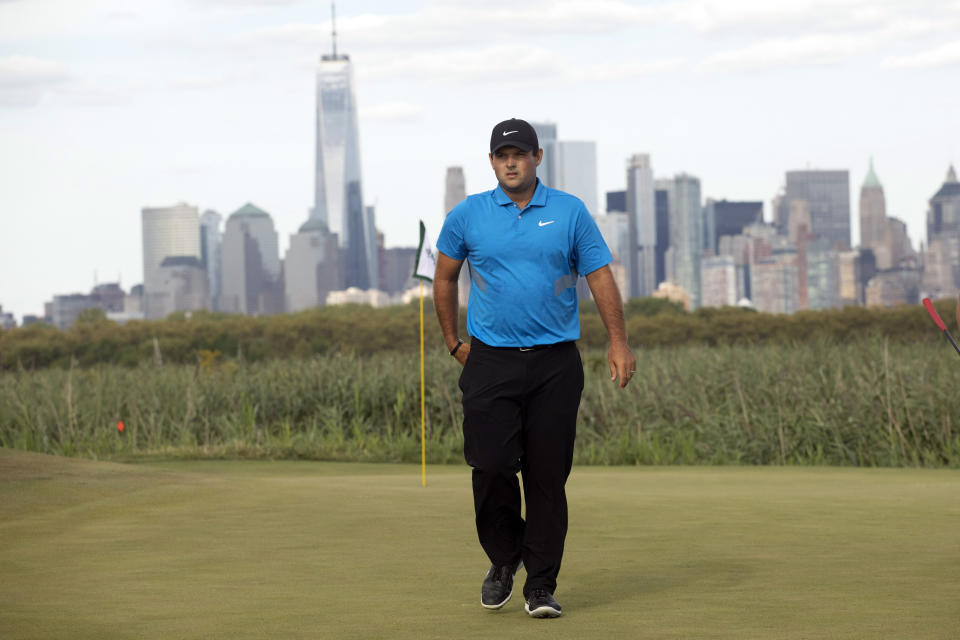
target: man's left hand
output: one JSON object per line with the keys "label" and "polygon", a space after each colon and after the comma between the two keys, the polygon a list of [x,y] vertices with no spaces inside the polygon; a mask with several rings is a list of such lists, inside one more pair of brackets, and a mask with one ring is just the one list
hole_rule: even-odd
{"label": "man's left hand", "polygon": [[619,377],[619,387],[624,389],[636,371],[636,358],[626,344],[611,344],[608,353],[608,363],[612,382]]}

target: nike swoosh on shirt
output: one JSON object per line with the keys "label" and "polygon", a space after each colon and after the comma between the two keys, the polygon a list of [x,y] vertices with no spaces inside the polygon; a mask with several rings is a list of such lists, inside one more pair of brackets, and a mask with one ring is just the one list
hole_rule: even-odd
{"label": "nike swoosh on shirt", "polygon": [[502,134],[504,136],[514,133],[518,132],[518,130],[514,130],[512,131],[507,131]]}
{"label": "nike swoosh on shirt", "polygon": [[538,226],[541,227],[551,224],[555,222],[555,220],[552,220],[545,222],[541,220],[539,221],[538,222]]}

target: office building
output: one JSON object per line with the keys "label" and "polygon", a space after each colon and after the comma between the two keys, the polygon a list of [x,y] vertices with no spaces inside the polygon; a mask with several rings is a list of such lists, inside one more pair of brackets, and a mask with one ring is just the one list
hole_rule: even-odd
{"label": "office building", "polygon": [[537,135],[539,144],[543,151],[541,162],[537,169],[537,176],[543,184],[549,187],[558,188],[556,171],[557,155],[557,124],[548,122],[538,123],[530,122]]}
{"label": "office building", "polygon": [[738,293],[737,270],[733,256],[727,255],[723,256],[706,256],[701,259],[701,285],[702,289],[701,306],[710,307],[735,306],[738,301]]}
{"label": "office building", "polygon": [[669,179],[655,180],[656,239],[655,254],[655,279],[658,285],[667,279],[666,266],[666,254],[669,248],[670,236],[670,230]]}
{"label": "office building", "polygon": [[162,319],[175,312],[189,312],[210,308],[208,277],[206,267],[196,256],[172,256],[164,259],[157,273],[156,285],[149,295],[147,306],[149,310],[148,319]]}
{"label": "office building", "polygon": [[872,158],[871,158],[868,171],[860,190],[859,210],[860,228],[860,246],[873,250],[878,256],[878,264],[881,269],[888,269],[890,262],[889,257],[880,258],[879,253],[885,253],[887,216],[884,191],[875,171]]}
{"label": "office building", "polygon": [[55,295],[45,314],[49,320],[51,324],[62,330],[66,330],[72,326],[81,312],[87,309],[95,309],[99,308],[96,300],[90,295],[76,293],[78,294]]}
{"label": "office building", "polygon": [[302,225],[296,234],[292,234],[284,262],[284,295],[286,311],[293,312],[325,305],[329,292],[344,289],[343,254],[339,246],[337,234],[330,233],[320,220],[311,218]]}
{"label": "office building", "polygon": [[201,260],[207,273],[207,278],[209,286],[210,308],[215,311],[219,311],[219,298],[221,286],[221,231],[220,227],[222,219],[221,215],[215,211],[207,210],[200,217],[201,243]]}
{"label": "office building", "polygon": [[561,141],[556,144],[556,164],[553,170],[555,185],[549,185],[578,197],[584,204],[590,214],[598,213],[598,192],[596,143],[585,141]]}
{"label": "office building", "polygon": [[613,212],[627,213],[627,194],[626,190],[620,190],[618,191],[611,191],[606,193],[606,210],[608,213]]}
{"label": "office building", "polygon": [[627,161],[626,179],[627,187],[626,196],[628,231],[628,244],[626,254],[623,258],[628,274],[629,298],[650,297],[658,285],[656,270],[656,260],[657,222],[654,178],[649,154],[635,154]]}
{"label": "office building", "polygon": [[221,310],[228,313],[261,314],[279,313],[283,311],[283,285],[278,250],[278,241],[273,222],[268,213],[248,203],[229,216],[226,222],[221,247],[222,273]]}
{"label": "office building", "polygon": [[745,227],[751,224],[763,222],[763,203],[758,201],[737,201],[717,200],[708,198],[704,207],[705,229],[705,249],[717,253],[719,237],[727,235],[733,236],[742,234]]}
{"label": "office building", "polygon": [[960,184],[953,166],[951,164],[943,184],[930,200],[927,215],[927,236],[928,248],[937,250],[937,260],[948,265],[950,274],[949,289],[945,288],[948,282],[944,281],[938,285],[939,294],[952,297],[960,288]]}
{"label": "office building", "polygon": [[816,235],[827,239],[831,247],[836,250],[845,250],[850,248],[850,211],[849,172],[845,170],[799,170],[786,172],[786,182],[783,194],[775,200],[776,207],[775,218],[780,233],[786,233],[791,202],[804,199],[808,204],[812,223],[811,232]]}
{"label": "office building", "polygon": [[629,250],[628,215],[625,211],[609,211],[605,214],[592,216],[605,242],[613,256],[613,261],[610,265],[611,272],[617,285],[622,299],[626,301],[629,297],[629,277],[624,260]]}
{"label": "office building", "polygon": [[[3,312],[2,304],[0,306],[0,330],[7,330],[15,328],[17,325],[16,320],[13,314],[8,312]],[[26,317],[24,317],[24,326],[26,326]]]}
{"label": "office building", "polygon": [[769,313],[791,314],[798,309],[798,284],[796,258],[795,254],[788,251],[779,251],[769,257],[759,258],[755,260],[751,267],[751,290],[753,295],[751,299],[756,310]]}
{"label": "office building", "polygon": [[[380,284],[380,290],[391,296],[397,296],[412,288],[417,286],[419,281],[412,276],[415,265],[417,249],[412,247],[385,248],[381,247],[381,254],[380,261],[381,267]],[[466,269],[464,268],[461,274],[461,280],[463,280]],[[424,283],[425,287],[429,287],[429,283]]]}
{"label": "office building", "polygon": [[199,217],[197,207],[181,203],[170,207],[143,208],[141,213],[143,252],[143,271],[146,311],[147,317],[154,317],[149,308],[149,295],[156,287],[159,268],[166,257],[177,256],[201,258]]}
{"label": "office building", "polygon": [[919,303],[920,275],[918,269],[905,268],[878,272],[870,279],[865,292],[865,302],[867,307],[890,307],[900,305],[915,305]]}
{"label": "office building", "polygon": [[378,276],[375,221],[371,218],[373,211],[363,206],[360,149],[356,101],[350,57],[336,52],[335,30],[332,54],[322,55],[318,63],[317,74],[315,179],[314,205],[310,217],[337,235],[345,254],[346,284],[364,289],[376,287]]}
{"label": "office building", "polygon": [[673,282],[689,293],[691,301],[691,309],[699,308],[701,291],[700,281],[703,250],[703,213],[699,178],[686,174],[680,174],[671,179],[669,193],[670,245]]}
{"label": "office building", "polygon": [[806,304],[803,308],[818,310],[835,308],[839,306],[839,269],[838,252],[832,250],[827,239],[819,238],[807,242],[805,246],[806,291],[804,293]]}
{"label": "office building", "polygon": [[458,204],[466,198],[465,179],[463,168],[459,166],[447,167],[445,182],[444,199],[444,212],[448,213]]}
{"label": "office building", "polygon": [[837,253],[838,299],[838,305],[842,307],[862,304],[863,296],[863,287],[861,283],[860,270],[861,263],[859,249],[851,250]]}

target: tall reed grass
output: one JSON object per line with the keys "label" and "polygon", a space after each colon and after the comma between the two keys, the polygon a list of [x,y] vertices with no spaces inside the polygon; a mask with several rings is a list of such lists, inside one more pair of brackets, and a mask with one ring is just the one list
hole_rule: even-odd
{"label": "tall reed grass", "polygon": [[[583,352],[586,380],[579,421],[576,462],[590,464],[718,464],[904,466],[960,467],[960,379],[960,364],[940,340],[908,345],[873,338],[843,343],[823,342],[789,345],[658,348],[638,350],[638,374],[624,391],[609,381],[605,351],[587,350]],[[205,352],[195,365],[105,366],[0,373],[0,446],[71,456],[117,459],[160,457],[228,457],[419,461],[420,452],[419,374],[416,358],[394,352],[370,356],[337,355],[246,363]],[[427,355],[427,457],[431,463],[461,462],[459,366],[442,350]]]}

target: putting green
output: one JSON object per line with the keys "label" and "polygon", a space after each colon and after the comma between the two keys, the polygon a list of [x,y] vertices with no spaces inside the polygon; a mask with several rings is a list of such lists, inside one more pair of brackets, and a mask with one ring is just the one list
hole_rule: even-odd
{"label": "putting green", "polygon": [[566,613],[558,620],[531,620],[523,613],[520,593],[499,613],[479,607],[479,585],[487,567],[473,530],[469,472],[464,466],[432,467],[424,489],[416,466],[286,462],[217,462],[126,465],[57,458],[0,449],[0,638],[46,638],[634,638],[956,638],[960,630],[960,473],[947,470],[795,468],[575,468],[569,484],[571,527],[557,595]]}

